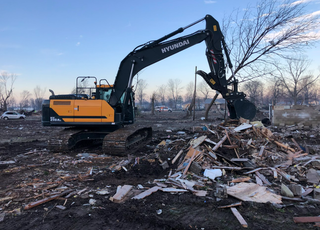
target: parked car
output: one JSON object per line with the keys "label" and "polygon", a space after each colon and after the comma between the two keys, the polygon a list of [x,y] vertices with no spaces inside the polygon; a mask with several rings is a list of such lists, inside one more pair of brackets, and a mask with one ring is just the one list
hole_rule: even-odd
{"label": "parked car", "polygon": [[23,114],[17,113],[19,112],[11,111],[7,111],[3,113],[0,118],[5,120],[12,119],[25,119],[26,116]]}
{"label": "parked car", "polygon": [[172,112],[172,109],[166,106],[156,106],[155,109],[155,111],[160,112]]}

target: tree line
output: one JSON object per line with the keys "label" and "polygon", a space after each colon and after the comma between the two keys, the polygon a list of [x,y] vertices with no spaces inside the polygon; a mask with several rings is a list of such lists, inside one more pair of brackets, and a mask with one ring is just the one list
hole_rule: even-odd
{"label": "tree line", "polygon": [[39,86],[36,86],[33,90],[33,95],[30,91],[26,90],[22,91],[20,95],[20,101],[16,101],[16,100],[13,95],[14,88],[14,84],[17,78],[17,74],[9,73],[4,71],[0,73],[0,110],[2,111],[6,111],[10,109],[15,109],[19,108],[19,110],[27,110],[31,108],[34,110],[41,110],[42,103],[43,99],[46,89]]}

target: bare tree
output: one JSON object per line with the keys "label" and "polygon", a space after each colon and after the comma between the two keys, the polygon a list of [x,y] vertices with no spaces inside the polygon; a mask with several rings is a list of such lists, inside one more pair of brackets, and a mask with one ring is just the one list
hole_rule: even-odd
{"label": "bare tree", "polygon": [[257,80],[252,80],[250,81],[249,81],[244,84],[244,88],[246,91],[249,97],[249,100],[253,103],[257,105],[257,104],[262,102],[263,88],[263,86],[261,82]]}
{"label": "bare tree", "polygon": [[304,85],[302,92],[302,103],[307,104],[307,105],[314,102],[318,102],[318,91],[319,85],[317,84],[308,84],[311,80],[312,82],[313,75],[307,75],[303,81],[302,82],[303,87]]}
{"label": "bare tree", "polygon": [[270,69],[266,67],[272,58],[283,57],[285,53],[294,50],[298,50],[305,46],[307,46],[320,39],[319,35],[313,32],[319,25],[319,14],[305,14],[305,1],[298,1],[286,0],[282,1],[266,0],[261,0],[254,6],[248,6],[242,15],[239,10],[231,15],[229,19],[224,21],[223,26],[224,34],[227,40],[228,45],[231,50],[231,57],[235,65],[234,73],[242,80],[246,80],[264,76],[269,73]]}
{"label": "bare tree", "polygon": [[210,87],[205,81],[206,80],[201,79],[203,80],[199,83],[198,87],[197,87],[202,96],[204,101],[207,99],[208,99],[209,96],[211,92],[214,92]]}
{"label": "bare tree", "polygon": [[8,106],[8,102],[13,92],[13,86],[15,81],[17,77],[15,74],[11,74],[6,72],[1,72],[0,75],[0,98],[1,108],[5,111],[6,111]]}
{"label": "bare tree", "polygon": [[286,66],[282,68],[282,67],[278,66],[278,74],[274,76],[277,77],[285,89],[288,96],[292,100],[294,105],[297,105],[299,99],[303,103],[303,97],[302,93],[307,92],[311,85],[315,84],[315,82],[319,79],[320,75],[316,76],[311,75],[306,73],[309,65],[309,61],[304,57],[300,56],[301,57],[295,58],[287,59]]}
{"label": "bare tree", "polygon": [[267,101],[273,105],[276,105],[284,96],[284,89],[283,85],[280,80],[276,77],[273,77],[268,85],[267,94],[266,94],[268,98]]}
{"label": "bare tree", "polygon": [[174,79],[176,80],[170,79],[169,80],[167,84],[170,97],[172,99],[175,109],[177,109],[177,104],[178,100],[181,95],[180,95],[183,88],[182,85],[181,87],[182,81],[179,79]]}
{"label": "bare tree", "polygon": [[137,80],[137,81],[135,93],[139,102],[141,109],[142,107],[143,100],[146,94],[145,95],[145,90],[148,84],[147,84],[146,80],[142,79],[141,79]]}
{"label": "bare tree", "polygon": [[34,92],[35,100],[34,98],[35,109],[37,110],[41,110],[41,107],[43,99],[46,89],[47,88],[43,88],[43,89],[39,86],[38,85],[34,88]]}
{"label": "bare tree", "polygon": [[14,110],[14,108],[16,108],[18,106],[16,101],[15,97],[11,96],[7,102],[7,108],[10,110]]}
{"label": "bare tree", "polygon": [[158,97],[159,95],[159,99],[162,105],[163,104],[164,106],[166,99],[167,88],[166,85],[160,85],[162,86],[158,87],[157,92]]}
{"label": "bare tree", "polygon": [[29,101],[32,95],[31,94],[28,90],[24,90],[20,95],[21,99],[20,100],[20,110],[29,106],[30,105],[30,101]]}
{"label": "bare tree", "polygon": [[194,90],[194,81],[193,83],[192,81],[188,83],[186,87],[185,101],[187,102],[191,102],[193,98]]}

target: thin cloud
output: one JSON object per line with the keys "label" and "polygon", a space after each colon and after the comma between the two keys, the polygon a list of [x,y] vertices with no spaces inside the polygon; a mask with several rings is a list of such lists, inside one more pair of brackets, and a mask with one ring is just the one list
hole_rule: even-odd
{"label": "thin cloud", "polygon": [[80,46],[80,42],[78,42],[77,41],[76,46]]}
{"label": "thin cloud", "polygon": [[291,4],[292,6],[301,4],[313,1],[314,0],[299,0],[297,1],[296,1]]}
{"label": "thin cloud", "polygon": [[217,1],[209,0],[205,0],[204,3],[207,4],[212,4],[217,3]]}

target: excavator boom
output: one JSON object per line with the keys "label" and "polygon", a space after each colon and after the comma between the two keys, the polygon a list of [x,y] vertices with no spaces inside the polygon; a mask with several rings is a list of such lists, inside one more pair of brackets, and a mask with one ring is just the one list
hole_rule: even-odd
{"label": "excavator boom", "polygon": [[[118,72],[114,84],[114,90],[111,95],[110,102],[110,106],[115,106],[126,90],[132,86],[133,77],[144,68],[168,57],[191,47],[201,42],[205,41],[206,45],[206,54],[211,73],[207,73],[200,71],[197,73],[204,78],[204,79],[212,89],[219,91],[227,102],[231,118],[238,118],[242,117],[246,119],[254,119],[256,112],[255,105],[245,99],[246,95],[242,92],[238,92],[238,81],[232,76],[233,81],[228,82],[226,76],[226,65],[224,61],[225,56],[229,67],[233,75],[232,65],[224,38],[218,22],[210,15],[206,15],[205,17],[185,27],[182,27],[163,37],[139,46],[127,55],[122,61],[119,67]],[[188,28],[204,20],[206,21],[206,28],[195,32],[191,34],[170,40],[168,39],[184,31]]]}

